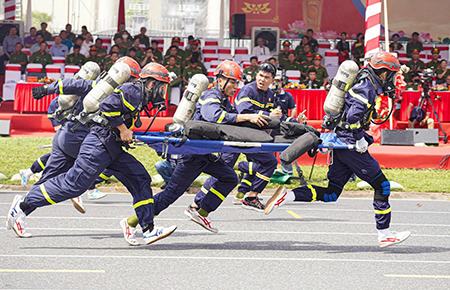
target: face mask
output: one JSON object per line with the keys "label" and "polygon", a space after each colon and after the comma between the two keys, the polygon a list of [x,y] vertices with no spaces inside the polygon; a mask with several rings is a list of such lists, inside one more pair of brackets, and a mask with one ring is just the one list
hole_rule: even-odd
{"label": "face mask", "polygon": [[122,38],[125,39],[129,38],[128,37],[128,34],[122,34]]}

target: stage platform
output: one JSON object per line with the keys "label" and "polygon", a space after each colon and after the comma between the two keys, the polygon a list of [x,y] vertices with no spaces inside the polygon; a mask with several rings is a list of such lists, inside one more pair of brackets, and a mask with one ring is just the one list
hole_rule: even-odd
{"label": "stage platform", "polygon": [[[371,153],[380,163],[383,168],[398,168],[439,169],[450,170],[450,144],[442,144],[437,147],[392,146],[383,146],[375,144],[370,147]],[[11,136],[51,136],[54,131],[49,120],[45,114],[30,114],[0,113],[0,120],[11,120]],[[172,122],[172,117],[158,117],[153,124],[151,131],[164,131],[165,125]],[[319,154],[316,164],[327,165],[327,154]],[[136,131],[144,131],[149,124],[150,120],[146,117],[141,118],[143,125]],[[307,165],[312,164],[312,158],[304,156],[300,159],[300,163]],[[307,122],[316,128],[320,128],[321,120],[312,120]],[[450,134],[450,123],[444,123],[445,130]],[[404,129],[407,124],[399,123]]]}

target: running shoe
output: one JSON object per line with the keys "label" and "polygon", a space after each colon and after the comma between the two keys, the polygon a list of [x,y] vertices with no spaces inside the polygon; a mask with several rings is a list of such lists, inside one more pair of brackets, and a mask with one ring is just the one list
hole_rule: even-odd
{"label": "running shoe", "polygon": [[16,235],[21,238],[28,238],[32,236],[29,232],[26,231],[26,221],[25,223],[26,216],[20,207],[20,203],[23,201],[23,197],[20,195],[16,195],[14,198],[10,208],[8,212],[6,223],[6,227],[8,230],[13,229]]}
{"label": "running shoe", "polygon": [[139,243],[136,238],[136,228],[134,227],[129,226],[128,221],[127,223],[127,218],[125,218],[120,221],[120,224],[124,238],[129,245],[133,246],[137,246],[140,244]]}
{"label": "running shoe", "polygon": [[382,248],[386,247],[400,243],[404,241],[410,236],[411,232],[407,231],[402,231],[404,232],[391,232],[383,237],[382,237],[378,239],[379,245]]}
{"label": "running shoe", "polygon": [[190,218],[190,220],[198,224],[207,230],[213,233],[218,233],[218,229],[214,227],[213,226],[211,221],[208,217],[204,217],[200,215],[195,207],[189,206],[184,212],[184,214]]}
{"label": "running shoe", "polygon": [[165,238],[171,235],[171,234],[178,228],[174,225],[171,226],[166,228],[164,227],[156,227],[151,231],[147,231],[143,233],[143,238],[144,242],[148,245]]}
{"label": "running shoe", "polygon": [[242,202],[241,206],[246,209],[253,210],[259,212],[263,212],[265,208],[264,204],[262,204],[260,199],[257,197],[253,198],[245,197],[242,201]]}
{"label": "running shoe", "polygon": [[90,200],[97,200],[105,197],[107,194],[98,190],[99,189],[95,189],[91,190],[88,190],[87,193],[87,198]]}
{"label": "running shoe", "polygon": [[265,206],[264,212],[266,215],[270,214],[275,207],[278,207],[282,205],[286,202],[287,189],[285,187],[281,186],[280,186],[271,197],[270,197]]}
{"label": "running shoe", "polygon": [[83,207],[83,202],[81,196],[77,196],[79,197],[73,198],[71,200],[76,210],[83,214],[87,213],[86,212],[86,210],[84,206]]}

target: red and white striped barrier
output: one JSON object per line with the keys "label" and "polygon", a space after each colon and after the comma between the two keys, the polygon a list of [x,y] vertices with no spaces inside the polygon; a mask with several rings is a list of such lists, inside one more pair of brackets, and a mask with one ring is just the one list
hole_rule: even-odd
{"label": "red and white striped barrier", "polygon": [[21,65],[19,64],[7,64],[5,68],[5,83],[15,83],[21,80]]}
{"label": "red and white striped barrier", "polygon": [[4,4],[4,18],[7,20],[15,20],[16,6],[16,1],[14,0],[6,0]]}
{"label": "red and white striped barrier", "polygon": [[367,0],[365,16],[365,58],[369,57],[379,51],[381,27],[381,13],[382,5],[381,0]]}

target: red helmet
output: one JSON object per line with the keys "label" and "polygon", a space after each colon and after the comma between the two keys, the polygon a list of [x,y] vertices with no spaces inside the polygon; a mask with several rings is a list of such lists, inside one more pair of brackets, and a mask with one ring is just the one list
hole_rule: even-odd
{"label": "red helmet", "polygon": [[137,61],[130,57],[126,56],[120,58],[115,62],[123,62],[129,66],[131,72],[131,76],[135,78],[139,78],[139,75],[141,71],[140,65],[137,62]]}
{"label": "red helmet", "polygon": [[374,69],[381,69],[385,68],[386,69],[394,72],[398,72],[400,69],[400,64],[397,58],[392,54],[388,52],[383,51],[379,51],[371,57],[368,64]]}
{"label": "red helmet", "polygon": [[158,63],[153,62],[151,63],[146,64],[139,75],[140,79],[151,78],[166,83],[170,83],[169,71],[163,66],[162,65]]}
{"label": "red helmet", "polygon": [[236,62],[228,60],[225,60],[219,64],[214,72],[214,76],[219,77],[217,76],[222,76],[226,78],[235,79],[233,80],[241,81],[242,79],[242,72],[240,67]]}

